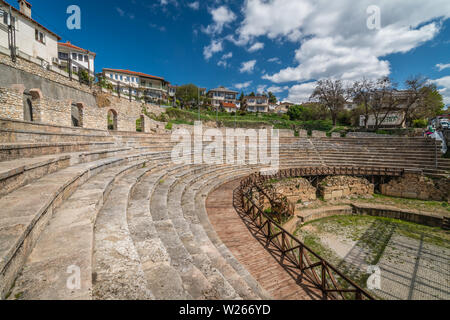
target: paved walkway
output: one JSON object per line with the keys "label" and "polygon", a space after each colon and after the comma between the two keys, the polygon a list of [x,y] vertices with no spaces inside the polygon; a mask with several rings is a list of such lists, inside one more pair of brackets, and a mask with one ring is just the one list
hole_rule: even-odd
{"label": "paved walkway", "polygon": [[314,287],[305,277],[302,282],[298,284],[296,280],[299,277],[280,263],[280,257],[272,247],[264,248],[264,243],[260,242],[262,240],[253,236],[242,219],[233,207],[233,190],[238,187],[239,181],[234,181],[224,185],[209,195],[206,204],[209,218],[214,228],[224,244],[228,247],[235,257],[251,274],[261,285],[265,289],[277,300],[315,300],[323,298],[321,292]]}

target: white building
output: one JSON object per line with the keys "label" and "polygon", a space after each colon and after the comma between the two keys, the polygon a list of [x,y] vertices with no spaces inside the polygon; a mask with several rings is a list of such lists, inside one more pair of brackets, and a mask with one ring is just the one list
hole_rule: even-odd
{"label": "white building", "polygon": [[247,102],[247,111],[252,112],[268,113],[269,111],[269,98],[265,96],[246,96],[245,98]]}
{"label": "white building", "polygon": [[132,96],[141,97],[150,102],[156,102],[159,100],[167,101],[169,93],[169,83],[163,78],[142,73],[126,70],[105,68],[103,71],[103,75],[107,81],[113,85],[114,90],[117,90],[120,86],[120,93],[122,94],[129,95],[130,89]]}
{"label": "white building", "polygon": [[76,73],[81,68],[89,71],[93,76],[95,73],[95,62],[96,54],[90,51],[76,46],[67,41],[66,43],[58,43],[58,57],[60,61],[60,68],[64,70],[68,68],[69,62],[70,58],[72,62],[72,71]]}
{"label": "white building", "polygon": [[235,104],[236,102],[236,96],[239,93],[228,89],[224,87],[220,87],[215,89],[211,89],[207,94],[207,95],[211,100],[212,105],[215,107],[220,107],[221,103],[228,103]]}
{"label": "white building", "polygon": [[[0,46],[5,52],[5,49],[9,51],[10,46],[8,34],[8,25],[11,23],[14,27],[12,32],[15,34],[15,40],[16,54],[24,58],[45,66],[57,64],[58,60],[58,41],[62,39],[57,35],[40,24],[32,18],[32,6],[29,2],[22,0],[18,0],[20,11],[3,0],[0,0]],[[12,16],[10,18],[10,11]]]}

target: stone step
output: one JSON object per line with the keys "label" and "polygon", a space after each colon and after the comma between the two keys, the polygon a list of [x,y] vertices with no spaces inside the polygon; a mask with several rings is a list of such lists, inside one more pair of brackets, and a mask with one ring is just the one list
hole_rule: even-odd
{"label": "stone step", "polygon": [[263,289],[258,284],[252,277],[233,256],[221,242],[210,223],[205,211],[202,211],[202,207],[206,198],[202,191],[208,181],[214,181],[219,184],[224,181],[238,177],[247,175],[254,170],[251,167],[242,169],[243,168],[225,170],[216,174],[206,176],[196,176],[194,180],[190,182],[190,187],[185,189],[182,196],[183,215],[190,224],[191,228],[196,240],[201,248],[209,248],[205,251],[212,262],[221,272],[233,286],[243,299],[253,299],[257,298],[265,300],[271,298],[269,294]]}
{"label": "stone step", "polygon": [[108,168],[124,162],[136,161],[156,157],[152,154],[139,153],[98,160],[93,162],[76,165],[48,175],[14,191],[0,199],[1,210],[0,216],[0,298],[4,298],[11,287],[13,282],[28,256],[31,252],[39,236],[47,224],[55,209],[61,205],[63,201],[72,195],[74,191],[91,177]]}
{"label": "stone step", "polygon": [[157,300],[171,299],[176,300],[193,299],[183,286],[183,282],[179,273],[171,264],[171,259],[164,244],[159,237],[158,232],[156,231],[150,210],[150,199],[156,187],[167,173],[170,165],[168,164],[159,170],[145,177],[136,185],[131,194],[128,210],[128,221],[130,233],[141,260],[148,286]]}
{"label": "stone step", "polygon": [[21,187],[46,175],[68,167],[77,164],[90,162],[110,157],[122,155],[130,152],[131,148],[111,148],[111,149],[92,151],[71,153],[61,153],[56,155],[52,155],[30,158],[23,158],[11,161],[6,161],[0,162],[0,197],[1,197]]}
{"label": "stone step", "polygon": [[[229,299],[231,291],[229,285],[242,299],[259,299],[258,295],[254,294],[248,286],[241,280],[238,286],[236,279],[240,278],[238,274],[228,266],[224,258],[220,261],[217,259],[211,261],[210,256],[212,251],[217,251],[217,249],[209,243],[206,246],[204,242],[199,242],[194,234],[189,221],[185,219],[181,204],[181,199],[185,189],[190,187],[201,175],[217,175],[218,172],[223,172],[228,169],[231,170],[231,166],[214,166],[206,168],[196,169],[188,171],[177,177],[177,182],[172,186],[167,198],[168,214],[181,240],[186,248],[193,258],[194,263],[205,275],[212,284],[215,290],[214,299]],[[221,273],[226,270],[225,274]]]}
{"label": "stone step", "polygon": [[[88,300],[92,299],[92,254],[94,235],[94,225],[98,214],[109,195],[114,182],[136,169],[151,165],[155,160],[134,162],[123,164],[107,169],[91,178],[74,192],[54,213],[47,226],[41,235],[15,283],[9,299],[40,300],[72,300],[77,299]],[[71,267],[80,270],[80,288],[67,287],[67,279],[71,276],[66,272],[71,271]],[[155,168],[159,164],[153,164]]]}
{"label": "stone step", "polygon": [[108,198],[103,207],[99,212],[94,231],[93,277],[93,298],[97,300],[147,300],[155,298],[148,286],[145,273],[137,250],[135,246],[128,226],[127,215],[128,204],[131,190],[152,168],[145,167],[128,174],[115,183]]}
{"label": "stone step", "polygon": [[233,289],[218,272],[213,272],[216,270],[208,270],[212,273],[203,272],[196,266],[196,258],[191,255],[178,235],[174,222],[169,218],[167,206],[168,194],[171,187],[177,180],[176,175],[183,171],[176,170],[166,176],[156,187],[152,195],[150,203],[150,210],[156,231],[166,248],[171,260],[171,264],[179,273],[183,281],[185,288],[194,299],[225,299],[227,300],[239,298]]}
{"label": "stone step", "polygon": [[77,142],[75,143],[6,143],[0,144],[0,161],[6,161],[24,158],[34,157],[46,155],[53,155],[62,153],[83,152],[99,150],[117,147],[113,142]]}

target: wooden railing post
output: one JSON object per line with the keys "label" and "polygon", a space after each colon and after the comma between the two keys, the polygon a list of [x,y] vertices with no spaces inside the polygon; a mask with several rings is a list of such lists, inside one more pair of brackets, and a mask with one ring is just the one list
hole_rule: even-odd
{"label": "wooden railing post", "polygon": [[326,277],[326,266],[325,261],[322,260],[322,289],[324,297],[327,298],[327,294]]}

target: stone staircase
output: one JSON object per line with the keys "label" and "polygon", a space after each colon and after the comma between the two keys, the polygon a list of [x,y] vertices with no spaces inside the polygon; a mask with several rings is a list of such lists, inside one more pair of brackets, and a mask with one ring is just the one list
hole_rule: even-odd
{"label": "stone staircase", "polygon": [[[128,132],[113,132],[42,125],[0,119],[0,293],[2,299],[199,299],[271,299],[272,297],[240,263],[223,243],[210,223],[205,206],[206,197],[222,185],[248,175],[261,167],[254,165],[176,165],[171,160],[171,151],[174,144],[169,134],[147,134]],[[438,168],[434,167],[434,144],[424,139],[390,139],[389,143],[381,139],[306,139],[290,137],[280,137],[280,162],[282,168],[325,165],[390,166],[414,169],[426,168],[432,174],[443,175],[450,167],[450,163],[445,159],[438,159]],[[70,284],[78,269],[80,283]]]}

